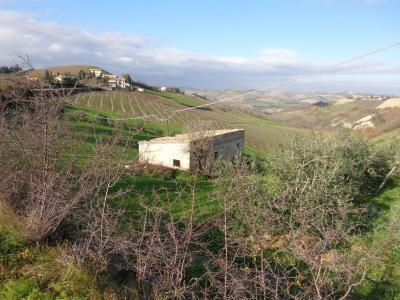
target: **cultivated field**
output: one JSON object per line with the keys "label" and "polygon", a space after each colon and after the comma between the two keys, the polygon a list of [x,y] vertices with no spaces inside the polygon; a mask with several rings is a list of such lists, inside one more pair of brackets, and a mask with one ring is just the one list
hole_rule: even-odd
{"label": "cultivated field", "polygon": [[392,98],[385,101],[385,102],[378,106],[379,109],[392,108],[396,108],[400,107],[400,98]]}
{"label": "cultivated field", "polygon": [[237,111],[232,108],[221,106],[213,106],[209,108],[194,109],[175,113],[171,118],[169,122],[162,120],[173,114],[177,110],[189,108],[204,103],[194,99],[174,94],[164,93],[110,91],[108,92],[102,92],[84,93],[77,96],[71,100],[71,104],[79,107],[93,109],[99,112],[109,113],[116,118],[131,118],[148,116],[142,120],[149,125],[154,124],[164,127],[168,132],[168,125],[171,133],[176,129],[184,131],[194,124],[201,124],[206,127],[211,129],[242,128],[246,129],[247,143],[255,148],[267,149],[272,146],[289,138],[296,134],[305,132],[304,130],[296,129],[250,115],[244,112]]}

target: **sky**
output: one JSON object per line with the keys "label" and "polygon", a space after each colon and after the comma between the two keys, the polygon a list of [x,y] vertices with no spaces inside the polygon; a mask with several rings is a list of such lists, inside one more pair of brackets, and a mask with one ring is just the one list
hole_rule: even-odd
{"label": "sky", "polygon": [[400,94],[400,47],[393,48],[339,67],[331,67],[338,63],[383,47],[400,42],[400,0],[172,0],[122,0],[118,1],[38,0],[0,0],[0,65],[15,63],[19,54],[29,54],[36,69],[65,64],[77,64],[96,65],[116,73],[130,73],[135,79],[154,84],[199,89],[258,89],[262,90],[281,89],[297,91],[323,91],[332,92],[353,91],[392,94]]}

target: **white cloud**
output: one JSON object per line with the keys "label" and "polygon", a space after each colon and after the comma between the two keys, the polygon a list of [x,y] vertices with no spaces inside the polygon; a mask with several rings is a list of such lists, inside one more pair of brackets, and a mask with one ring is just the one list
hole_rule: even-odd
{"label": "white cloud", "polygon": [[53,43],[49,45],[48,50],[52,52],[59,52],[63,50],[64,49],[62,45],[61,47],[61,45],[56,43]]}
{"label": "white cloud", "polygon": [[133,58],[129,57],[128,57],[123,56],[119,57],[116,59],[122,63],[124,63],[128,64],[132,62],[133,60]]}
{"label": "white cloud", "polygon": [[[277,48],[260,50],[258,57],[252,58],[237,56],[214,56],[190,52],[174,48],[166,48],[157,41],[147,37],[132,34],[116,32],[97,32],[50,22],[45,22],[35,19],[33,15],[14,12],[0,11],[0,64],[6,64],[13,63],[12,56],[19,54],[28,54],[33,58],[33,62],[36,67],[43,67],[61,64],[82,64],[97,65],[118,73],[127,72],[133,74],[136,78],[156,84],[201,88],[272,88],[284,78],[312,72],[314,76],[318,74],[329,74],[333,71],[327,72],[323,66],[314,64],[306,60],[294,50]],[[399,68],[380,63],[367,65],[371,68],[370,74],[391,74],[397,77],[400,73]],[[337,74],[366,74],[365,64],[355,65],[338,68],[332,73]],[[325,85],[333,88],[338,80]],[[292,82],[286,84],[284,88],[295,86]]]}

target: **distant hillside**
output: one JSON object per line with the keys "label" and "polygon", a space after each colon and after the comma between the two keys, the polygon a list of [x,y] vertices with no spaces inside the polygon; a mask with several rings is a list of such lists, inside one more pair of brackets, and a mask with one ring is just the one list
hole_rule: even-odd
{"label": "distant hillside", "polygon": [[364,100],[344,101],[340,100],[340,104],[336,103],[325,107],[310,107],[303,109],[296,109],[283,111],[268,115],[270,119],[288,124],[295,127],[324,130],[331,130],[337,128],[349,128],[363,131],[370,137],[375,137],[381,134],[395,129],[400,127],[400,108],[392,106],[385,106],[386,103],[396,103],[390,99],[388,100]]}
{"label": "distant hillside", "polygon": [[[296,93],[278,90],[274,90],[270,91],[254,91],[231,102],[227,102],[227,105],[241,106],[263,113],[274,113],[285,109],[302,108],[306,108],[317,103],[327,103],[327,104],[335,102],[338,98],[343,98],[339,95],[333,94],[300,93]],[[190,90],[188,93],[209,99],[213,99],[217,98],[221,99],[226,98],[236,97],[242,94],[248,93],[249,91],[232,90],[212,91],[202,91]]]}
{"label": "distant hillside", "polygon": [[306,92],[291,92],[279,90],[263,91],[251,91],[231,90],[210,91],[204,90],[200,91],[194,90],[189,90],[188,93],[209,99],[235,97],[244,94],[244,96],[227,103],[229,105],[239,105],[262,113],[271,114],[285,110],[307,109],[313,106],[319,106],[338,105],[345,104],[357,101],[380,101],[385,100],[390,97],[382,95],[361,94],[351,93],[328,93]]}

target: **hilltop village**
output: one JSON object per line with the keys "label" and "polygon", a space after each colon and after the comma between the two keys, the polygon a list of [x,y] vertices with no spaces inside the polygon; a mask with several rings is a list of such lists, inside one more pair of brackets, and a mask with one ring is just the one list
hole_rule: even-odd
{"label": "hilltop village", "polygon": [[167,92],[180,93],[180,89],[175,87],[155,86],[151,86],[142,82],[133,80],[130,74],[125,74],[119,75],[111,73],[100,68],[80,66],[68,66],[63,68],[57,68],[42,70],[42,72],[36,73],[26,73],[26,79],[32,83],[40,83],[41,87],[50,88],[50,89],[67,88],[87,88],[91,90],[101,90],[105,91],[120,90],[127,90],[143,92],[148,89],[158,90],[162,92]]}

